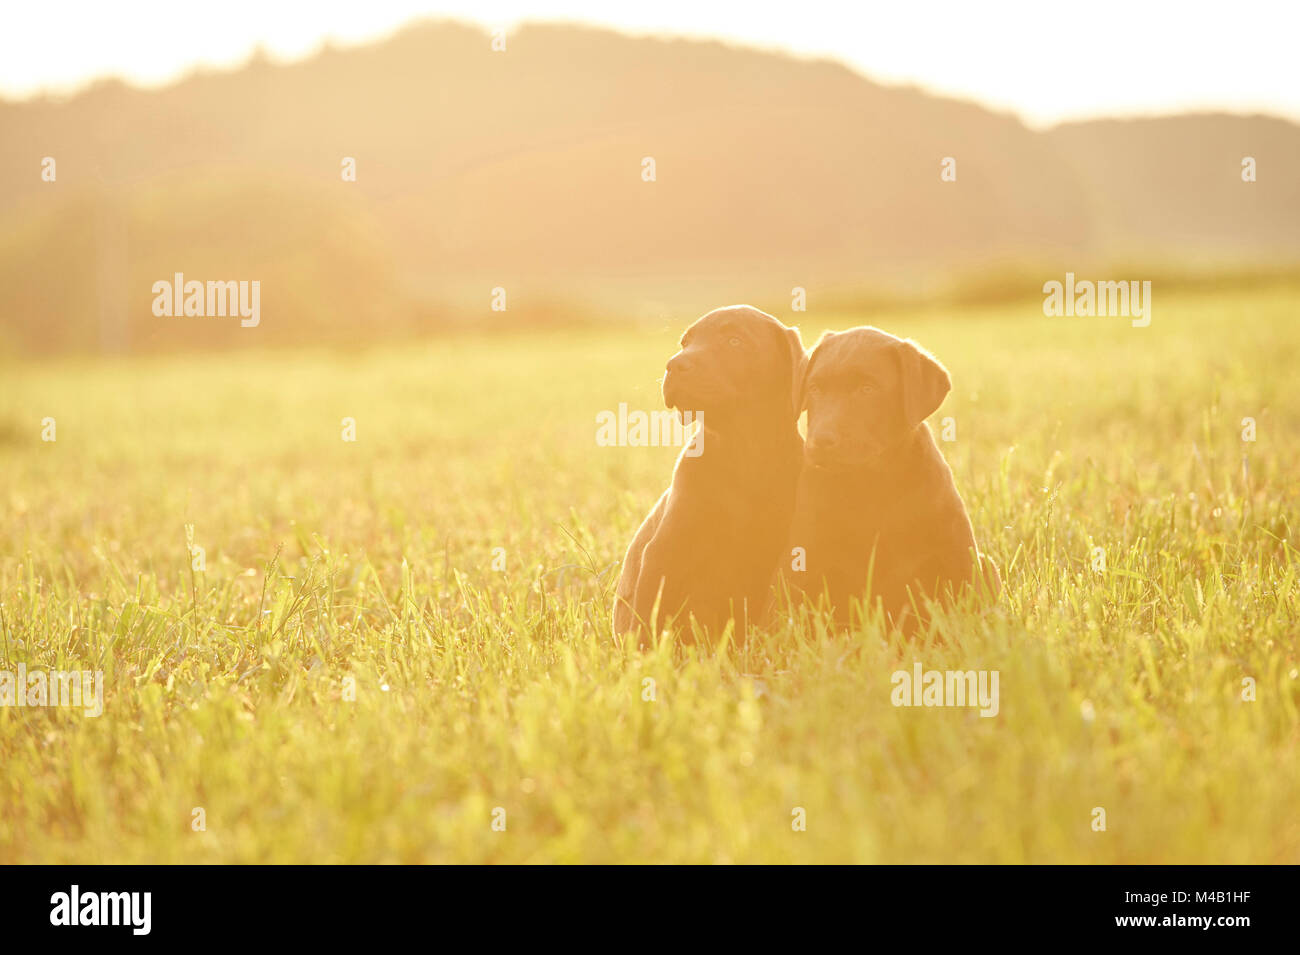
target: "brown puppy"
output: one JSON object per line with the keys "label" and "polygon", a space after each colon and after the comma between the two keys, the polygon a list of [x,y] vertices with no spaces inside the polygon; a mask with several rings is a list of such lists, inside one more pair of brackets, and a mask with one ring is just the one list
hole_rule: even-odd
{"label": "brown puppy", "polygon": [[681,339],[681,349],[667,364],[662,393],[668,407],[698,413],[701,429],[697,456],[682,452],[675,467],[672,481],[636,534],[625,555],[614,607],[614,635],[633,633],[644,643],[653,617],[659,630],[672,618],[684,622],[689,615],[710,632],[720,633],[729,619],[735,619],[737,635],[743,637],[747,621],[757,620],[769,602],[772,584],[787,541],[803,446],[797,430],[797,391],[805,358],[799,331],[749,306],[731,306],[710,312],[692,324]]}
{"label": "brown puppy", "polygon": [[945,596],[981,577],[995,593],[999,585],[996,567],[978,553],[967,512],[925,419],[937,409],[952,386],[947,370],[922,347],[869,326],[823,335],[808,357],[801,405],[808,410],[806,448],[791,536],[792,547],[804,547],[806,568],[787,575],[793,586],[815,601],[827,593],[838,621],[848,622],[851,599],[880,600],[889,619],[906,629],[914,625],[913,598]]}

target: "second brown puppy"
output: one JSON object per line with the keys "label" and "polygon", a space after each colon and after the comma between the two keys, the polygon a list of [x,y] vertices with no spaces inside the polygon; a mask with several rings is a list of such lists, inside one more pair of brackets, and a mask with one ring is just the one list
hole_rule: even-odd
{"label": "second brown puppy", "polygon": [[792,548],[803,548],[803,559],[786,578],[814,602],[827,595],[839,621],[848,623],[852,601],[881,602],[888,619],[907,630],[918,622],[912,611],[928,597],[944,597],[973,582],[995,590],[1000,586],[996,566],[979,554],[970,521],[947,464],[925,422],[952,388],[949,374],[933,355],[916,344],[868,326],[824,335],[809,355],[800,405],[808,411],[806,445],[791,534]]}

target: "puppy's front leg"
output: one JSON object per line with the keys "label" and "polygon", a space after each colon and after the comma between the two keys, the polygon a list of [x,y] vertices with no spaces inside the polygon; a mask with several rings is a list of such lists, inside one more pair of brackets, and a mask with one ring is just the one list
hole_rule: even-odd
{"label": "puppy's front leg", "polygon": [[626,552],[616,590],[613,616],[615,637],[636,631],[641,624],[636,615],[635,596],[644,561],[644,551],[662,523],[671,489],[663,493],[650,513],[642,523]]}
{"label": "puppy's front leg", "polygon": [[657,630],[662,630],[666,622],[686,612],[694,594],[696,599],[710,592],[707,579],[709,541],[702,539],[702,530],[706,525],[698,507],[690,507],[683,501],[684,495],[669,494],[659,526],[645,546],[633,604],[639,623],[648,627],[652,622]]}

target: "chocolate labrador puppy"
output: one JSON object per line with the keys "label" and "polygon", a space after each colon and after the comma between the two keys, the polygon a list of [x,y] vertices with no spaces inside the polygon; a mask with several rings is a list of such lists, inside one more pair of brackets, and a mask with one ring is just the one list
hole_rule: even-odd
{"label": "chocolate labrador puppy", "polygon": [[792,547],[803,547],[806,566],[787,575],[794,588],[815,600],[827,593],[838,621],[848,622],[852,598],[881,602],[889,620],[908,630],[916,624],[912,609],[924,597],[942,597],[980,580],[995,592],[1000,585],[995,565],[979,554],[967,512],[925,419],[936,410],[952,387],[948,372],[931,354],[916,344],[868,326],[823,335],[808,357],[801,405],[808,410],[806,447],[791,536]]}
{"label": "chocolate labrador puppy", "polygon": [[698,455],[680,454],[669,486],[638,530],[626,553],[614,605],[614,635],[635,634],[644,644],[650,625],[662,630],[668,621],[685,622],[691,617],[709,632],[720,633],[728,620],[735,620],[738,638],[768,605],[776,572],[786,548],[803,446],[797,427],[797,392],[806,355],[798,332],[772,316],[746,305],[716,309],[694,322],[681,338],[681,349],[667,364],[662,393],[667,407],[699,415]]}

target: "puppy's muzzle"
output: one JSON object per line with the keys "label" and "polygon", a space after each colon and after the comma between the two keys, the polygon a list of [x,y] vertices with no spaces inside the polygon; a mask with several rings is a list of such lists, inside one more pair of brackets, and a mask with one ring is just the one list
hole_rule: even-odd
{"label": "puppy's muzzle", "polygon": [[667,407],[684,410],[689,402],[689,395],[691,375],[689,362],[679,353],[667,362],[662,389],[664,401]]}
{"label": "puppy's muzzle", "polygon": [[837,432],[825,431],[810,435],[805,445],[805,459],[813,466],[823,470],[834,471],[859,468],[871,468],[878,460],[879,454],[855,441],[846,441]]}

